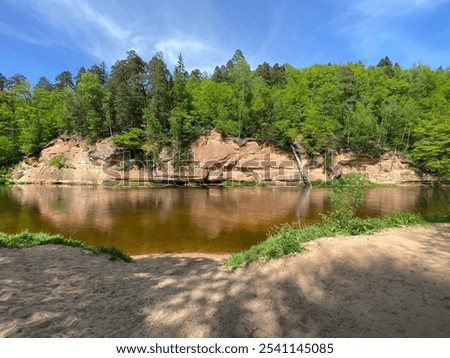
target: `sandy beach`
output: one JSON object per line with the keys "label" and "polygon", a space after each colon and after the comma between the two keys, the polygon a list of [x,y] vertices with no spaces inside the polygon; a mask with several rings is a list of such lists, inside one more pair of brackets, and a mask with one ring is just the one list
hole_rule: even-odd
{"label": "sandy beach", "polygon": [[392,229],[373,235],[325,238],[310,243],[306,254],[290,256],[274,262],[259,262],[233,270],[220,266],[226,256],[184,255],[167,255],[140,257],[129,263],[109,260],[108,256],[62,246],[44,246],[26,249],[0,249],[0,337],[450,337],[450,224]]}

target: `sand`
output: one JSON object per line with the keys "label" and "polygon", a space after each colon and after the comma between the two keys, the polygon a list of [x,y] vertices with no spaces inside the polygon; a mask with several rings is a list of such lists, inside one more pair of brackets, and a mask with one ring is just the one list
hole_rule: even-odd
{"label": "sand", "polygon": [[326,238],[310,243],[306,254],[290,256],[274,262],[260,262],[233,270],[221,268],[224,256],[177,255],[151,256],[139,258],[129,264],[108,259],[108,255],[98,255],[78,249],[59,246],[45,246],[26,249],[0,249],[0,337],[450,337],[450,223],[429,226],[388,230],[374,235]]}

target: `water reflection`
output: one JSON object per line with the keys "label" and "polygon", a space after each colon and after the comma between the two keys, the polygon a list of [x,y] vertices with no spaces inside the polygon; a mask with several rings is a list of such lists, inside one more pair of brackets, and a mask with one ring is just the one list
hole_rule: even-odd
{"label": "water reflection", "polygon": [[[263,239],[270,228],[285,222],[297,222],[308,223],[320,220],[320,214],[331,210],[328,198],[328,189],[270,188],[160,188],[156,189],[140,188],[121,189],[100,187],[26,185],[0,189],[0,231],[15,232],[25,229],[36,231],[59,232],[94,245],[114,245],[132,254],[171,252],[228,252],[242,250]],[[385,214],[392,211],[417,210],[433,210],[439,201],[439,195],[433,194],[432,190],[420,188],[369,189],[364,204],[358,214],[362,216]]]}

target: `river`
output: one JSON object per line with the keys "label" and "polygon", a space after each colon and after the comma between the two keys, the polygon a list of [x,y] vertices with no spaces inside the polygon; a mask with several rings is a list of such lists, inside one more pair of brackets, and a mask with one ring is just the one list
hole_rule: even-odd
{"label": "river", "polygon": [[[62,186],[21,185],[0,188],[0,231],[12,233],[24,230],[60,233],[96,246],[107,245],[115,246],[132,255],[191,252],[212,253],[229,253],[243,250],[264,239],[271,228],[284,223],[299,222],[303,224],[320,221],[320,214],[331,210],[328,197],[329,189],[325,188],[306,189],[291,187],[222,188],[218,187],[198,188],[111,188],[99,186]],[[447,205],[445,196],[442,191],[427,187],[368,188],[365,201],[358,213],[360,217],[382,215],[394,211],[411,211],[433,213],[442,213]]]}

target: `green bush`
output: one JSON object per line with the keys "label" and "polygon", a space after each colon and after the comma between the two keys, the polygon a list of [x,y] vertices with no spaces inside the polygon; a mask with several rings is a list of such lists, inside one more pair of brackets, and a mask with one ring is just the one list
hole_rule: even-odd
{"label": "green bush", "polygon": [[62,155],[56,155],[52,157],[49,163],[49,165],[55,167],[59,169],[64,168],[68,168],[68,166],[67,161],[68,161],[67,157],[66,157]]}
{"label": "green bush", "polygon": [[336,221],[339,223],[343,223],[353,218],[356,212],[364,200],[365,196],[364,189],[366,182],[362,175],[352,174],[354,175],[348,175],[339,181],[333,181],[332,186],[333,190],[329,195],[330,201],[335,211],[321,216],[324,221]]}

